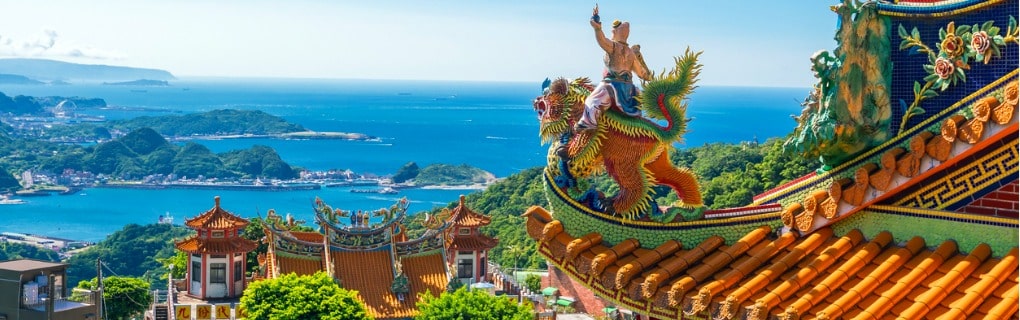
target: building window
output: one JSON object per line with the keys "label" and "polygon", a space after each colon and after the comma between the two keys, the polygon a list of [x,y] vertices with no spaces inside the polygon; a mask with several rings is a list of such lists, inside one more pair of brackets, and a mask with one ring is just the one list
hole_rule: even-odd
{"label": "building window", "polygon": [[220,230],[216,231],[211,231],[211,237],[214,238],[223,238],[224,236],[224,231]]}
{"label": "building window", "polygon": [[191,273],[191,277],[192,281],[200,282],[202,278],[202,266],[201,262],[195,261],[193,261],[192,264]]}
{"label": "building window", "polygon": [[212,263],[210,269],[210,283],[226,283],[226,263]]}
{"label": "building window", "polygon": [[242,261],[235,261],[234,264],[234,282],[241,281],[243,274],[242,267],[245,262],[246,261],[240,260]]}
{"label": "building window", "polygon": [[458,278],[472,278],[473,276],[472,259],[460,259],[458,265]]}
{"label": "building window", "polygon": [[219,255],[211,255],[210,258],[217,259],[226,259],[226,255],[221,254]]}
{"label": "building window", "polygon": [[470,233],[470,229],[466,228],[460,228],[459,231],[459,235],[469,235]]}
{"label": "building window", "polygon": [[482,257],[480,260],[480,272],[482,275],[486,275],[487,273],[487,268],[486,257]]}

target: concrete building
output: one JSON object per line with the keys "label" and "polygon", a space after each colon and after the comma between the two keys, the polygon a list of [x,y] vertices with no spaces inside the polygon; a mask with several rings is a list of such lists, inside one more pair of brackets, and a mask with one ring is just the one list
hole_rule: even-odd
{"label": "concrete building", "polygon": [[82,302],[70,301],[65,294],[67,290],[66,277],[67,264],[22,259],[0,262],[0,320],[82,319],[98,319],[98,307],[90,302],[95,300],[91,292],[86,293]]}

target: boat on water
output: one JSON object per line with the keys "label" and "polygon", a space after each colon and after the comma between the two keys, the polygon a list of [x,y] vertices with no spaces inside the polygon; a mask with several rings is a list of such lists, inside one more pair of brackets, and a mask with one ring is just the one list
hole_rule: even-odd
{"label": "boat on water", "polygon": [[390,187],[383,187],[385,188],[377,189],[351,189],[350,192],[355,193],[367,193],[388,194],[396,194],[399,192],[395,189]]}
{"label": "boat on water", "polygon": [[24,200],[20,199],[12,199],[5,195],[1,195],[3,196],[0,196],[0,205],[9,205],[22,204],[26,203]]}

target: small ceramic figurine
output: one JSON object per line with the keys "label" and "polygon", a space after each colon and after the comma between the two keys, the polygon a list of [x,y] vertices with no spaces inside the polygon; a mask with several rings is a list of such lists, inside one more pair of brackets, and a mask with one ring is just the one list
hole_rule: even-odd
{"label": "small ceramic figurine", "polygon": [[581,130],[595,128],[597,120],[603,109],[615,106],[625,113],[632,116],[639,116],[641,112],[636,98],[638,91],[632,80],[632,72],[645,81],[652,79],[652,74],[646,66],[640,53],[640,45],[635,45],[631,48],[627,43],[630,30],[629,22],[613,21],[611,38],[607,38],[602,31],[597,4],[594,9],[590,23],[594,30],[597,43],[606,53],[604,60],[606,68],[603,80],[585,100],[585,113],[575,126]]}

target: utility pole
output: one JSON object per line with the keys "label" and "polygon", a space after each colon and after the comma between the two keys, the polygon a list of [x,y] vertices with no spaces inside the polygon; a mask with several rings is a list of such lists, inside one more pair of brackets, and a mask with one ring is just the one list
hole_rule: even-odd
{"label": "utility pole", "polygon": [[95,304],[97,308],[98,319],[101,320],[106,318],[103,312],[104,308],[103,303],[103,295],[102,272],[102,264],[101,259],[97,259],[97,281],[98,295],[94,294]]}

